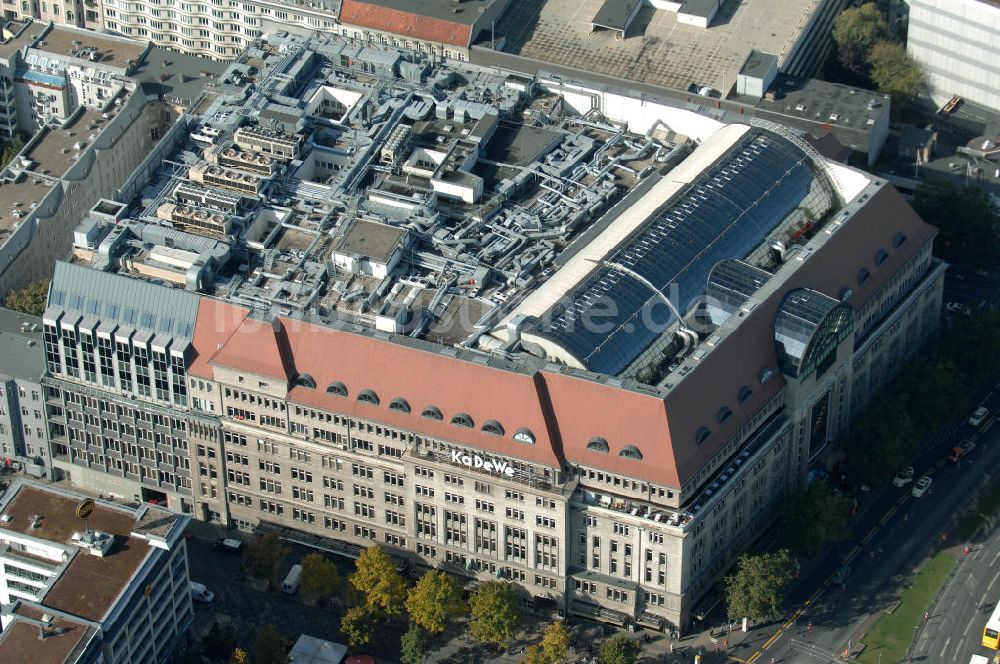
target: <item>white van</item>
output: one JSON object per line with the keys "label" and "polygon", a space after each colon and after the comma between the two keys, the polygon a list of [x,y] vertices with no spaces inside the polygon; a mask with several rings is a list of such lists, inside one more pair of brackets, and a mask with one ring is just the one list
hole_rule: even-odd
{"label": "white van", "polygon": [[294,594],[297,590],[299,586],[302,566],[298,564],[292,566],[282,583],[281,588],[281,592],[288,594]]}

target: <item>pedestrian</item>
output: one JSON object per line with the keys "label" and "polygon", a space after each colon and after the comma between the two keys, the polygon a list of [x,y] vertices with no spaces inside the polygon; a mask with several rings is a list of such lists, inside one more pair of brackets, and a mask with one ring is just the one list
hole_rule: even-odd
{"label": "pedestrian", "polygon": [[929,619],[929,612],[925,611],[924,616],[924,621],[928,621]]}
{"label": "pedestrian", "polygon": [[813,622],[809,621],[807,627],[807,631],[811,631],[812,627],[812,623]]}

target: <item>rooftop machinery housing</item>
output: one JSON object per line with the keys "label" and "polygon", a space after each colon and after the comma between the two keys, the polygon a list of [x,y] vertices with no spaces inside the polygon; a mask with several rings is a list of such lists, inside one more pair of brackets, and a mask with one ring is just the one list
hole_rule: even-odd
{"label": "rooftop machinery housing", "polygon": [[938,324],[944,267],[930,255],[935,234],[884,181],[826,159],[792,129],[760,120],[729,123],[634,96],[465,65],[442,65],[413,53],[320,37],[284,36],[256,45],[224,73],[196,109],[181,116],[112,199],[99,201],[76,230],[71,260],[57,266],[43,322],[46,400],[53,472],[85,487],[130,499],[163,501],[176,510],[250,530],[271,529],[322,548],[352,554],[375,541],[417,564],[441,567],[470,580],[498,576],[517,581],[532,600],[613,622],[683,630],[727,565],[771,523],[781,499],[906,356],[916,352]]}

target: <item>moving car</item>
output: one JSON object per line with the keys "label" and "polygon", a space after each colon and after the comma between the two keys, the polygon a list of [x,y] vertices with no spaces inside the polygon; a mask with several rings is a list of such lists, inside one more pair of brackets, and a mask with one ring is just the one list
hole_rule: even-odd
{"label": "moving car", "polygon": [[851,567],[847,565],[840,565],[835,572],[831,580],[833,584],[839,585],[844,583],[851,572]]}
{"label": "moving car", "polygon": [[979,426],[986,419],[989,414],[989,410],[985,407],[981,406],[975,410],[968,420],[969,424],[973,426]]}
{"label": "moving car", "polygon": [[923,496],[929,489],[932,483],[932,479],[925,475],[916,481],[911,491],[912,496],[918,498]]}
{"label": "moving car", "polygon": [[948,302],[946,305],[946,311],[950,313],[967,313],[969,312],[968,308],[965,304],[958,302]]}
{"label": "moving car", "polygon": [[897,474],[892,481],[894,487],[901,488],[913,481],[914,475],[914,469],[912,466],[908,466]]}
{"label": "moving car", "polygon": [[211,603],[214,599],[214,593],[211,591],[203,584],[191,581],[189,584],[192,600],[206,604]]}
{"label": "moving car", "polygon": [[215,548],[222,551],[233,554],[238,554],[242,552],[243,545],[242,541],[231,538],[221,538],[215,543]]}
{"label": "moving car", "polygon": [[966,441],[957,446],[953,447],[952,451],[948,458],[953,462],[957,462],[970,453],[975,447],[975,443],[971,441]]}

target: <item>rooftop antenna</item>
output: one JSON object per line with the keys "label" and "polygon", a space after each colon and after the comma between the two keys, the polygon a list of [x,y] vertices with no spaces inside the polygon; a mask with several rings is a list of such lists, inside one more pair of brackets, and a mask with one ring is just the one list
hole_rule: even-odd
{"label": "rooftop antenna", "polygon": [[89,518],[94,510],[95,506],[95,501],[91,498],[86,498],[77,505],[76,512],[77,518],[83,520],[85,525],[85,533],[89,533]]}

